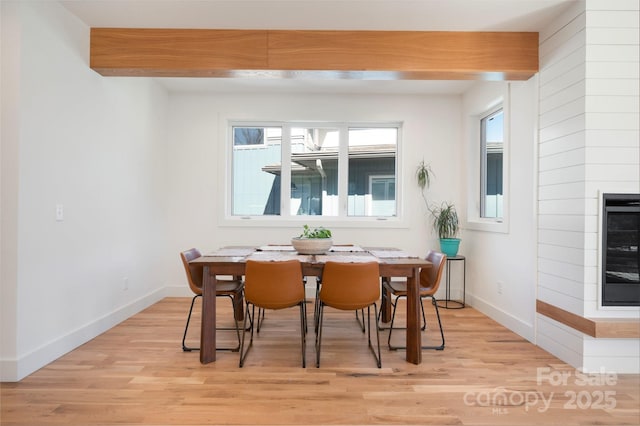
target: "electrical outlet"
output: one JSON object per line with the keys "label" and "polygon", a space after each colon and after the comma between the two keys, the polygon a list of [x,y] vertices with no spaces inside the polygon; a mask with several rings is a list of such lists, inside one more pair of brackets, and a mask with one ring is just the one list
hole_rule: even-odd
{"label": "electrical outlet", "polygon": [[123,280],[123,289],[124,291],[128,290],[129,286],[129,279],[128,277],[124,277]]}
{"label": "electrical outlet", "polygon": [[503,292],[503,283],[499,281],[497,283],[497,293],[501,295]]}
{"label": "electrical outlet", "polygon": [[64,219],[64,213],[63,204],[57,204],[56,207],[56,221],[63,221]]}

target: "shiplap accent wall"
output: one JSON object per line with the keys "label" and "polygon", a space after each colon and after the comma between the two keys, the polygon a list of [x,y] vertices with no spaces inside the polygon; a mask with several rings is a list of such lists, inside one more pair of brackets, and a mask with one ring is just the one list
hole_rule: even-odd
{"label": "shiplap accent wall", "polygon": [[[586,119],[585,152],[586,197],[599,203],[596,216],[587,211],[588,221],[593,225],[587,230],[600,248],[597,226],[601,219],[600,197],[602,192],[640,192],[640,122],[639,69],[640,57],[639,40],[640,36],[638,2],[612,1],[587,2],[586,19],[586,78],[585,103]],[[598,268],[588,271],[589,275],[585,292],[585,316],[596,317],[627,316],[624,312],[598,309],[599,281],[600,274]],[[599,261],[601,254],[599,250],[594,254]],[[610,10],[617,5],[620,10]]]}
{"label": "shiplap accent wall", "polygon": [[[600,241],[599,227],[601,192],[640,192],[639,104],[639,46],[638,1],[616,1],[588,0],[577,4],[540,33],[539,144],[538,299],[584,317],[637,317],[637,310],[598,310]],[[537,344],[575,366],[595,369],[611,365],[620,371],[622,365],[637,370],[639,354],[628,341],[609,339],[585,339],[584,335],[538,314]],[[605,344],[609,349],[605,357],[599,346]]]}
{"label": "shiplap accent wall", "polygon": [[[624,310],[599,308],[600,268],[591,266],[594,256],[598,267],[601,257],[599,224],[601,220],[601,194],[605,192],[640,193],[640,5],[637,1],[623,0],[612,1],[588,0],[586,4],[586,70],[585,107],[586,121],[585,144],[585,196],[591,206],[596,204],[596,212],[589,210],[585,212],[586,223],[585,240],[595,241],[597,249],[587,251],[584,256],[590,260],[585,266],[584,311],[585,317],[640,317],[640,309]],[[582,367],[591,372],[603,367],[622,372],[640,373],[640,339],[595,339],[584,335]]]}
{"label": "shiplap accent wall", "polygon": [[547,33],[540,33],[539,150],[539,186],[538,190],[539,210],[538,241],[539,274],[538,299],[579,315],[584,314],[583,294],[584,290],[586,250],[595,249],[595,245],[585,239],[585,211],[590,208],[585,197],[585,131],[586,113],[585,109],[586,41],[586,14],[583,7],[573,9],[550,27]]}

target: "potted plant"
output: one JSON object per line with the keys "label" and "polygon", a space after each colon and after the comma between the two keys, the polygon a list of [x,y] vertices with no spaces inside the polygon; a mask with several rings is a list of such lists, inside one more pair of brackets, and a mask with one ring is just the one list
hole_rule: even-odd
{"label": "potted plant", "polygon": [[459,219],[454,204],[448,202],[444,202],[439,206],[432,206],[426,197],[425,190],[429,188],[432,178],[435,176],[429,164],[422,160],[417,167],[416,172],[416,177],[417,183],[421,190],[421,194],[428,210],[432,216],[434,229],[439,236],[441,251],[450,257],[456,256],[459,248],[460,240],[457,236],[459,232]]}
{"label": "potted plant", "polygon": [[456,256],[459,248],[460,240],[457,236],[459,232],[459,219],[454,205],[449,202],[444,202],[439,206],[435,206],[430,209],[433,219],[433,226],[439,237],[441,251],[449,257],[453,257]]}
{"label": "potted plant", "polygon": [[306,223],[303,227],[303,231],[300,236],[292,238],[291,243],[298,253],[303,254],[323,254],[331,248],[332,244],[332,234],[330,230],[322,227],[311,229]]}

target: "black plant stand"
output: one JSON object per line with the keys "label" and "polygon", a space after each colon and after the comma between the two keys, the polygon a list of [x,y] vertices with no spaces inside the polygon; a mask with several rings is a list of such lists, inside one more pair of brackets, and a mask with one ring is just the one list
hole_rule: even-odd
{"label": "black plant stand", "polygon": [[[460,309],[465,307],[466,279],[466,259],[463,255],[458,255],[453,257],[447,257],[446,264],[446,274],[447,272],[445,287],[445,299],[438,301],[438,306],[447,309]],[[456,300],[452,300],[450,295],[451,265],[452,262],[457,262],[461,261],[463,265],[463,277],[462,282],[463,286],[462,299],[461,301]]]}

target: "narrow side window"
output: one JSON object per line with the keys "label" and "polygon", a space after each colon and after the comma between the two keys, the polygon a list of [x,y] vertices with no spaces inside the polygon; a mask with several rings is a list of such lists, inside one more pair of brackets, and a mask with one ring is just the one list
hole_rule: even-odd
{"label": "narrow side window", "polygon": [[503,164],[504,142],[504,116],[503,109],[501,108],[481,118],[481,150],[480,181],[481,185],[480,192],[480,217],[485,218],[494,218],[498,219],[503,217]]}

